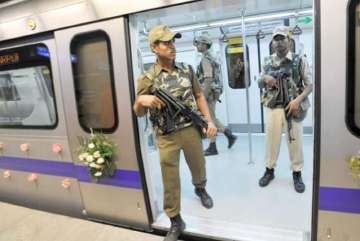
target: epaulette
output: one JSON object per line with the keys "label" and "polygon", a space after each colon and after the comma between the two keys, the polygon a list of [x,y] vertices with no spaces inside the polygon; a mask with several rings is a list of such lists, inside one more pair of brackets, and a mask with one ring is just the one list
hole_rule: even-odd
{"label": "epaulette", "polygon": [[154,64],[151,66],[150,67],[147,71],[144,72],[146,73],[142,74],[151,80],[154,80],[156,76],[155,71],[155,66]]}

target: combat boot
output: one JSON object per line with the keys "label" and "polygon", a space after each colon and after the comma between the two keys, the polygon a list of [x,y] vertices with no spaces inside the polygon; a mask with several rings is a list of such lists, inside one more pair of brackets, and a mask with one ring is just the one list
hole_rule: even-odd
{"label": "combat boot", "polygon": [[294,170],[293,175],[294,187],[296,191],[296,192],[301,193],[303,193],[305,190],[305,185],[302,180],[301,173],[301,171],[295,172]]}
{"label": "combat boot", "polygon": [[224,133],[228,140],[228,148],[231,148],[235,142],[237,138],[235,135],[233,135],[230,129],[226,128],[224,132]]}
{"label": "combat boot", "polygon": [[195,188],[195,192],[198,197],[200,197],[201,202],[204,207],[208,209],[209,209],[213,207],[213,201],[209,194],[206,192],[205,188]]}
{"label": "combat boot", "polygon": [[180,235],[184,230],[186,225],[185,224],[180,215],[179,213],[178,215],[172,218],[170,218],[171,224],[171,225],[170,229],[165,238],[164,241],[177,241]]}
{"label": "combat boot", "polygon": [[259,181],[259,185],[260,187],[264,187],[268,185],[269,184],[271,180],[273,180],[275,176],[274,175],[274,170],[275,169],[271,168],[272,169],[266,168],[266,170],[264,174],[260,180]]}
{"label": "combat boot", "polygon": [[216,142],[211,142],[213,143],[210,143],[209,147],[204,151],[204,155],[207,156],[213,155],[217,155],[218,153],[216,145]]}

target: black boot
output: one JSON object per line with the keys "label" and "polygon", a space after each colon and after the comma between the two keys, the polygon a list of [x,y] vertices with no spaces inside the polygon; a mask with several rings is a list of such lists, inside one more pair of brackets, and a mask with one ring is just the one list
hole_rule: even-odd
{"label": "black boot", "polygon": [[294,170],[293,175],[294,187],[296,191],[296,192],[301,193],[303,193],[305,190],[305,185],[302,180],[301,173],[301,171],[295,172]]}
{"label": "black boot", "polygon": [[213,207],[213,201],[212,199],[206,191],[205,188],[195,188],[195,192],[198,197],[200,197],[201,201],[201,202],[204,207],[209,209]]}
{"label": "black boot", "polygon": [[214,143],[210,143],[209,147],[204,151],[204,155],[207,156],[213,155],[217,155],[218,153],[216,145],[216,142],[212,142]]}
{"label": "black boot", "polygon": [[182,219],[179,213],[178,215],[172,218],[170,218],[171,224],[171,225],[170,229],[165,238],[164,241],[177,241],[180,234],[184,231],[185,227],[185,223]]}
{"label": "black boot", "polygon": [[274,175],[274,169],[272,168],[273,169],[266,168],[266,170],[264,174],[260,180],[259,181],[259,185],[260,187],[264,187],[268,185],[269,184],[271,180],[273,180],[275,176]]}
{"label": "black boot", "polygon": [[233,135],[230,129],[226,128],[224,132],[224,133],[228,140],[228,148],[231,148],[235,142],[237,138],[235,135]]}

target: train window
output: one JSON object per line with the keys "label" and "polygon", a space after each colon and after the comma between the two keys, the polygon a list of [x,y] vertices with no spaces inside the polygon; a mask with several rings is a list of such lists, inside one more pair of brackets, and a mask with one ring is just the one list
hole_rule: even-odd
{"label": "train window", "polygon": [[114,89],[113,69],[111,59],[110,40],[106,33],[102,31],[97,31],[75,36],[71,43],[71,56],[74,78],[75,91],[79,121],[84,130],[89,132],[92,129],[106,133],[110,133],[114,131],[118,123]]}
{"label": "train window", "polygon": [[11,49],[0,52],[0,128],[55,128],[57,121],[55,101],[53,91],[53,87],[50,63],[50,56],[48,48],[43,43],[19,48]]}
{"label": "train window", "polygon": [[348,50],[347,81],[347,92],[346,103],[347,107],[346,112],[346,122],[349,129],[356,136],[360,137],[360,5],[358,0],[351,2],[348,8],[348,24],[349,29],[348,34]]}
{"label": "train window", "polygon": [[[229,39],[228,44],[225,49],[227,69],[228,69],[228,81],[230,88],[237,89],[242,89],[250,86],[251,82],[246,83],[245,74],[244,54],[243,41],[242,37],[237,37]],[[249,62],[249,52],[248,45],[246,45],[247,57],[247,62]],[[250,81],[250,75],[249,77],[250,72],[249,65],[248,68],[248,78]]]}

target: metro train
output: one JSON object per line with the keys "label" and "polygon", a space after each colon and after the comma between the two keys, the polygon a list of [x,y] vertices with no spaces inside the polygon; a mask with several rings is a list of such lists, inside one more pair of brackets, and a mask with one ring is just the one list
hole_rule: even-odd
{"label": "metro train", "polygon": [[[275,217],[270,215],[269,220],[274,219],[273,224],[257,226],[255,221],[236,223],[232,217],[227,219],[215,212],[216,220],[209,214],[184,216],[187,221],[186,240],[247,240],[358,241],[360,236],[360,179],[352,176],[348,161],[360,151],[360,96],[358,63],[360,54],[359,33],[360,0],[261,0],[211,0],[199,1],[177,0],[127,1],[95,0],[0,0],[0,174],[0,201],[60,214],[161,234],[169,227],[161,208],[161,200],[154,184],[156,177],[160,174],[151,170],[156,153],[149,128],[143,119],[137,119],[132,110],[135,97],[136,79],[151,61],[145,36],[151,27],[160,23],[168,24],[175,31],[183,32],[184,40],[179,40],[179,52],[183,51],[183,57],[195,49],[190,43],[197,32],[204,31],[211,34],[214,29],[219,33],[213,39],[219,41],[219,56],[224,58],[227,36],[242,36],[244,44],[257,34],[250,29],[264,28],[264,34],[268,36],[275,23],[300,24],[301,11],[307,10],[313,21],[303,28],[311,32],[309,46],[314,80],[313,115],[308,118],[311,159],[307,165],[311,168],[306,199],[299,196],[292,197],[306,204],[310,211],[306,221],[309,228],[295,227],[290,229],[278,224]],[[87,167],[78,160],[79,137],[89,137],[93,131],[101,132],[116,144],[115,164],[117,168],[114,177],[94,179],[90,175]],[[224,206],[232,197],[230,192],[218,194]],[[208,175],[217,181],[227,174],[219,174],[212,170]],[[239,127],[238,132],[245,132],[244,140],[251,142],[251,134]],[[247,54],[252,62],[256,55],[251,47]],[[196,205],[190,204],[187,211],[195,213]],[[250,163],[253,151],[250,144],[248,158]],[[248,73],[245,78],[250,83],[253,75]],[[224,109],[230,101],[230,97],[222,103]],[[247,175],[240,175],[233,180],[242,180]],[[256,84],[252,83],[251,88],[258,92]],[[295,213],[304,212],[293,207]],[[280,212],[282,207],[271,207]],[[228,75],[225,66],[222,75]],[[233,92],[229,86],[228,97]],[[246,213],[246,206],[239,213]],[[289,221],[297,218],[290,215]],[[185,195],[186,201],[192,197]]]}

